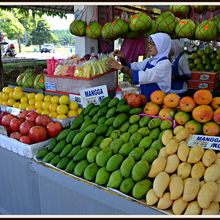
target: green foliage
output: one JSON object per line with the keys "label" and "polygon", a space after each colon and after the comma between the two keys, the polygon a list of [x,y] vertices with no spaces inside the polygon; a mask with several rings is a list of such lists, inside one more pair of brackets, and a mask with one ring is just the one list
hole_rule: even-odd
{"label": "green foliage", "polygon": [[[32,10],[19,8],[15,10],[19,11],[17,12],[20,14],[25,15],[23,16],[28,17],[32,16],[33,18],[38,17],[42,17],[44,15],[51,16],[55,17],[53,16],[59,16],[61,18],[65,18],[67,17],[65,13],[57,12],[46,11]],[[8,6],[2,6],[1,5],[0,10],[4,10],[7,11],[12,12],[15,8]]]}
{"label": "green foliage", "polygon": [[14,40],[12,39],[17,39],[17,37],[23,35],[25,30],[24,26],[19,22],[18,18],[16,18],[12,12],[4,11],[0,11],[0,30],[5,33],[6,33],[8,38]]}
{"label": "green foliage", "polygon": [[[70,30],[52,30],[52,32],[57,39],[57,43],[58,42],[62,45],[71,45],[75,44],[75,39],[74,35],[73,35],[68,31]],[[56,42],[55,44],[57,44]]]}
{"label": "green foliage", "polygon": [[37,22],[36,28],[31,31],[30,33],[30,37],[29,41],[33,42],[32,43],[32,44],[39,45],[43,45],[45,43],[52,43],[53,41],[53,35],[51,34],[50,27],[44,18],[40,18]]}

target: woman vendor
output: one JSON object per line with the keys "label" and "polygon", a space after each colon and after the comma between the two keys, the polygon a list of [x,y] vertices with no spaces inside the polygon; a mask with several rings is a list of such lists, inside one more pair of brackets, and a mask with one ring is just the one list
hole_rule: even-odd
{"label": "woman vendor", "polygon": [[127,63],[124,54],[119,50],[114,50],[114,56],[117,56],[119,58],[121,63],[117,62],[114,58],[109,58],[107,65],[110,68],[119,70],[125,74],[129,75],[133,80],[133,84],[140,84],[140,93],[146,95],[147,99],[150,100],[150,96],[153,91],[158,90],[164,91],[165,93],[169,93],[171,88],[171,76],[172,70],[171,63],[168,58],[170,52],[171,46],[171,39],[168,34],[164,33],[157,33],[149,36],[149,50],[148,55],[153,57],[151,58],[147,58],[141,62],[131,63]]}

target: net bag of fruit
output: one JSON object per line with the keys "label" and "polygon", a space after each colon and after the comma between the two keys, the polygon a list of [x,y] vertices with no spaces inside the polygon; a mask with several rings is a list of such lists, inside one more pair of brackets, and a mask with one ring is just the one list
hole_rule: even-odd
{"label": "net bag of fruit", "polygon": [[124,20],[120,18],[116,18],[116,20],[115,18],[111,25],[111,34],[117,38],[119,37],[123,37],[127,35],[129,31],[129,26],[128,22],[127,22]]}
{"label": "net bag of fruit", "polygon": [[103,26],[101,31],[101,35],[104,39],[111,40],[117,39],[117,38],[111,30],[112,22],[106,22]]}
{"label": "net bag of fruit", "polygon": [[169,7],[169,11],[170,11],[176,16],[180,18],[186,18],[188,16],[190,11],[190,7],[187,5],[170,5]]}
{"label": "net bag of fruit", "polygon": [[204,21],[196,27],[195,34],[196,39],[198,40],[202,40],[206,41],[211,40],[215,40],[217,37],[217,26],[216,22],[210,20],[206,20]]}
{"label": "net bag of fruit", "polygon": [[186,38],[191,38],[191,40],[194,36],[196,26],[194,22],[190,19],[184,19],[180,20],[177,24],[175,29],[175,33],[177,37]]}
{"label": "net bag of fruit", "polygon": [[85,21],[79,19],[75,19],[70,25],[69,30],[71,34],[78,36],[85,36],[86,30],[86,28],[87,26]]}
{"label": "net bag of fruit", "polygon": [[158,32],[164,32],[168,34],[173,34],[175,30],[177,20],[176,19],[172,12],[168,11],[163,13],[156,19],[155,24],[156,22]]}
{"label": "net bag of fruit", "polygon": [[102,27],[101,24],[97,23],[99,22],[94,21],[92,22],[87,26],[86,31],[86,36],[91,37],[89,38],[96,39],[101,38],[102,34],[101,36]]}
{"label": "net bag of fruit", "polygon": [[146,14],[141,12],[130,16],[129,19],[129,27],[132,32],[144,32],[151,29],[152,25],[152,21],[150,17]]}
{"label": "net bag of fruit", "polygon": [[145,33],[144,31],[144,36],[147,37],[153,34],[157,33],[157,26],[155,22],[155,21],[152,20],[152,25],[151,29],[146,31]]}

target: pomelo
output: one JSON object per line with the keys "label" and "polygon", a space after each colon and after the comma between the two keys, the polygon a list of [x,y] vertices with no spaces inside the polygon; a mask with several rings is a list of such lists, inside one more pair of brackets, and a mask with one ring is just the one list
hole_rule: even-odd
{"label": "pomelo", "polygon": [[178,36],[176,37],[190,38],[194,37],[194,34],[196,26],[194,22],[190,19],[183,19],[179,21],[175,28],[175,34]]}
{"label": "pomelo", "polygon": [[25,73],[21,73],[21,75],[20,73],[16,80],[16,83],[17,85],[22,87],[23,85],[22,86],[22,81],[25,75]]}
{"label": "pomelo", "polygon": [[124,36],[128,33],[129,29],[129,25],[125,20],[121,19],[115,19],[112,23],[111,28],[111,32],[113,36],[118,36],[116,37]]}
{"label": "pomelo", "polygon": [[195,34],[196,39],[199,40],[215,40],[217,36],[217,26],[215,22],[208,20],[206,20],[204,21],[196,27]]}
{"label": "pomelo", "polygon": [[102,38],[101,37],[102,28],[101,24],[97,23],[99,22],[94,21],[92,22],[87,26],[86,31],[86,35],[91,38],[94,39]]}
{"label": "pomelo", "polygon": [[32,88],[33,88],[34,84],[35,76],[33,73],[26,73],[22,81],[23,87]]}
{"label": "pomelo", "polygon": [[78,19],[74,20],[70,25],[69,30],[71,34],[78,36],[85,36],[86,26],[86,22]]}
{"label": "pomelo", "polygon": [[139,13],[138,13],[129,17],[129,26],[131,31],[135,31],[135,32],[150,30],[152,26],[152,22],[151,18],[146,14],[141,12]]}
{"label": "pomelo", "polygon": [[44,75],[43,74],[39,74],[35,77],[34,84],[34,88],[37,89],[44,89],[45,87],[44,79]]}
{"label": "pomelo", "polygon": [[108,39],[112,39],[116,38],[111,31],[112,22],[108,22],[104,24],[102,28],[101,34],[103,38]]}
{"label": "pomelo", "polygon": [[162,13],[156,20],[157,30],[163,32],[170,34],[173,34],[175,30],[176,23],[176,19],[173,13],[169,11]]}
{"label": "pomelo", "polygon": [[189,13],[190,10],[188,9],[190,9],[188,5],[170,5],[169,7],[169,11],[170,11],[176,16],[182,17],[186,17]]}

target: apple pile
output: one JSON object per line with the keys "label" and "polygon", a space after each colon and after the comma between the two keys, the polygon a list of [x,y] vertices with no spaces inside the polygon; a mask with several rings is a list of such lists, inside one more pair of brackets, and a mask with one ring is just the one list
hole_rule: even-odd
{"label": "apple pile", "polygon": [[49,116],[45,114],[41,115],[33,111],[29,111],[25,110],[21,112],[16,116],[15,116],[11,114],[5,114],[1,119],[0,125],[3,125],[6,129],[9,137],[13,138],[21,142],[28,144],[32,144],[44,141],[48,139],[49,138],[57,136],[63,129],[62,125],[60,122],[56,121],[52,121],[52,120]]}

